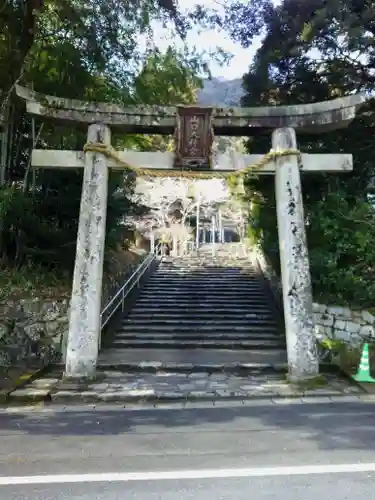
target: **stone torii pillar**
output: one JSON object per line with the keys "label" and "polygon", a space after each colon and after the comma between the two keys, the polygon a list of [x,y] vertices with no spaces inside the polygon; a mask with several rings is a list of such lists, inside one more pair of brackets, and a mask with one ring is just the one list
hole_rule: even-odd
{"label": "stone torii pillar", "polygon": [[[319,362],[314,332],[312,304],[313,301],[306,235],[301,185],[299,160],[297,156],[284,156],[276,159],[275,187],[281,275],[283,290],[284,320],[287,334],[288,366],[288,375],[291,382],[313,377],[319,373]],[[275,152],[288,150],[297,149],[296,135],[294,129],[290,128],[274,130],[272,137],[272,147]]]}
{"label": "stone torii pillar", "polygon": [[[311,283],[304,224],[300,172],[343,172],[352,170],[352,154],[303,154],[299,157],[292,154],[268,161],[257,174],[274,174],[276,194],[285,323],[287,343],[289,378],[295,382],[315,377],[318,372],[318,362],[312,318],[312,302]],[[86,153],[74,151],[34,150],[32,154],[32,167],[37,168],[84,168],[84,176],[69,327],[65,374],[69,377],[93,377],[98,357],[100,333],[100,310],[106,213],[108,168],[123,169],[121,163],[107,158],[101,153]],[[210,123],[218,135],[254,135],[257,129],[272,131],[272,147],[276,152],[297,148],[296,132],[319,133],[348,125],[355,118],[356,109],[366,101],[367,96],[361,94],[322,103],[294,106],[278,106],[259,108],[217,108]],[[145,107],[125,109],[103,103],[87,103],[41,95],[18,86],[17,94],[26,101],[27,111],[31,114],[55,120],[78,122],[89,126],[88,142],[110,144],[110,127],[124,132],[172,134],[176,127],[177,112],[175,107]],[[118,153],[120,160],[141,168],[167,170],[174,176],[179,175],[174,169],[175,158],[173,153],[123,151]],[[224,173],[243,169],[258,162],[263,155],[234,155],[229,159],[224,155],[217,155],[213,170]],[[198,116],[191,116],[194,121],[199,124]],[[207,141],[202,142],[208,152]]]}
{"label": "stone torii pillar", "polygon": [[[76,250],[76,255],[70,308],[69,329],[67,347],[65,358],[65,376],[69,378],[89,378],[94,376],[98,357],[101,322],[101,300],[106,227],[108,182],[108,170],[106,157],[100,153],[86,152],[79,221]],[[102,124],[89,125],[87,143],[110,145],[111,135],[109,127]]]}

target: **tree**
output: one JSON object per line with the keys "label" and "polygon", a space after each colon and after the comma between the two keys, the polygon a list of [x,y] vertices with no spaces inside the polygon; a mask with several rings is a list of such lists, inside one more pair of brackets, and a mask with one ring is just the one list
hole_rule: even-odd
{"label": "tree", "polygon": [[228,222],[234,225],[236,232],[240,235],[241,239],[245,236],[245,230],[247,215],[246,205],[242,199],[231,196],[226,202],[222,204],[220,208],[223,220]]}
{"label": "tree", "polygon": [[[140,72],[134,80],[134,102],[149,105],[161,105],[192,104],[196,102],[197,90],[202,87],[202,79],[197,75],[204,75],[206,71],[201,57],[193,51],[186,49],[182,51],[170,47],[163,53],[156,47],[151,46],[148,56],[145,61]],[[170,136],[150,135],[138,136],[132,136],[133,146],[143,151],[172,151],[174,146],[174,138]]]}
{"label": "tree", "polygon": [[[147,33],[152,37],[151,22],[156,19],[172,19],[178,34],[183,37],[190,22],[179,14],[171,0],[114,1],[84,2],[79,0],[31,1],[14,0],[3,4],[0,8],[0,63],[2,70],[0,77],[0,104],[6,117],[1,137],[0,172],[0,235],[0,256],[10,265],[20,265],[28,261],[41,263],[49,268],[71,272],[77,228],[82,177],[82,172],[61,172],[44,170],[32,173],[30,169],[30,151],[34,146],[58,149],[82,149],[86,139],[84,132],[30,118],[20,102],[15,99],[11,91],[16,81],[43,93],[84,100],[109,101],[126,105],[144,101],[145,87],[142,95],[142,82],[146,81],[150,92],[156,102],[158,93],[161,101],[177,99],[183,95],[189,99],[198,80],[194,77],[195,65],[199,64],[196,54],[180,53],[170,50],[165,54],[158,52],[146,54],[150,61],[139,77],[139,68],[143,57],[137,49],[140,34]],[[113,244],[124,237],[124,229],[120,221],[136,209],[131,201],[133,182],[127,182],[125,188],[122,175],[113,172],[110,177],[110,197],[107,222],[107,242]],[[125,137],[113,134],[113,144],[125,147],[137,147],[137,140],[131,136]],[[161,83],[167,77],[172,80],[175,73],[175,85],[167,92]],[[121,185],[121,197],[117,187]]]}
{"label": "tree", "polygon": [[181,242],[181,236],[188,237],[185,228],[189,217],[195,217],[197,208],[203,212],[214,205],[223,201],[229,196],[224,182],[218,179],[206,180],[195,180],[177,179],[165,177],[154,179],[140,179],[137,183],[134,201],[148,208],[148,214],[134,219],[139,230],[149,234],[154,228],[170,239],[175,239],[175,245]]}
{"label": "tree", "polygon": [[174,20],[179,33],[183,35],[186,30],[186,23],[178,12],[173,0],[142,0],[141,2],[120,0],[95,1],[91,0],[57,0],[53,2],[46,0],[16,0],[11,2],[5,0],[0,10],[0,30],[3,44],[8,48],[1,51],[0,62],[2,69],[2,80],[0,84],[2,102],[8,97],[13,85],[21,78],[26,67],[33,64],[33,59],[38,51],[42,51],[51,44],[60,43],[73,37],[75,47],[80,49],[82,59],[91,64],[94,58],[98,70],[111,69],[115,77],[122,79],[124,66],[136,49],[136,34],[150,29],[150,19],[169,16]]}
{"label": "tree", "polygon": [[[360,91],[372,91],[375,72],[375,2],[371,1],[311,0],[300,2],[293,0],[285,0],[279,5],[261,14],[265,37],[252,65],[244,78],[245,95],[243,101],[246,106],[304,103],[322,101]],[[352,153],[354,158],[354,172],[340,176],[311,175],[302,178],[311,269],[315,298],[324,295],[326,301],[337,301],[339,297],[343,303],[357,299],[363,302],[363,294],[353,292],[363,278],[365,287],[372,298],[368,272],[364,274],[354,256],[363,253],[364,244],[360,237],[345,241],[353,247],[343,247],[343,232],[347,231],[359,214],[366,214],[366,221],[372,212],[368,207],[368,197],[371,192],[374,169],[372,154],[375,144],[373,131],[374,117],[374,101],[361,109],[357,119],[346,129],[317,136],[301,135],[299,139],[299,149],[304,152],[343,152]],[[274,191],[267,178],[260,176],[257,180],[253,178],[246,181],[248,197],[254,200],[250,232],[262,245],[277,269],[279,263]],[[247,143],[252,152],[268,151],[270,138],[253,136]],[[232,33],[245,45],[251,43],[254,29],[243,24],[243,30]],[[367,238],[373,239],[373,224],[366,222]],[[337,204],[336,193],[344,200],[342,204]],[[332,226],[336,231],[329,230],[329,241],[323,237]],[[241,12],[245,16],[251,2]],[[343,269],[352,269],[348,272],[343,279]],[[375,256],[368,254],[365,261]]]}

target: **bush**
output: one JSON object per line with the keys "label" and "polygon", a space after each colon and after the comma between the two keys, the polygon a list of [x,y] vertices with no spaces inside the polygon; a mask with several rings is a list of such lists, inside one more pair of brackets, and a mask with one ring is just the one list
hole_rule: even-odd
{"label": "bush", "polygon": [[375,303],[375,210],[371,203],[360,200],[351,203],[338,192],[327,195],[325,200],[315,203],[308,213],[307,230],[313,287],[315,298],[324,301],[368,307]]}
{"label": "bush", "polygon": [[[0,263],[3,268],[20,268],[21,266],[43,268],[48,272],[52,270],[63,276],[72,273],[75,257],[77,235],[82,184],[82,172],[58,172],[54,171],[50,182],[46,178],[42,186],[38,187],[35,193],[23,192],[22,188],[16,185],[3,187],[0,192]],[[115,173],[110,175],[106,231],[106,240],[107,248],[116,248],[120,242],[124,244],[128,229],[122,223],[124,217],[134,208],[127,195],[133,186],[126,186],[124,190],[119,190],[123,180]]]}
{"label": "bush", "polygon": [[[307,234],[313,291],[315,301],[367,308],[373,306],[375,299],[375,210],[371,203],[363,200],[349,198],[343,192],[337,191],[325,194],[324,199],[311,201],[305,204],[306,230]],[[272,189],[261,191],[268,194],[262,201],[255,206],[250,218],[249,233],[253,241],[260,245],[277,272],[279,273],[279,258],[277,225],[275,204]]]}

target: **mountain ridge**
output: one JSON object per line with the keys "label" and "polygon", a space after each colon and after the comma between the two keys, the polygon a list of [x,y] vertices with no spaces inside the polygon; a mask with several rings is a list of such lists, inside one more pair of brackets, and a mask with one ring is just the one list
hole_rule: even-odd
{"label": "mountain ridge", "polygon": [[244,90],[242,87],[242,78],[227,80],[221,77],[216,77],[218,78],[206,79],[203,83],[203,88],[198,90],[197,97],[197,103],[202,106],[221,106],[226,107],[235,106],[239,106],[241,99],[244,94]]}

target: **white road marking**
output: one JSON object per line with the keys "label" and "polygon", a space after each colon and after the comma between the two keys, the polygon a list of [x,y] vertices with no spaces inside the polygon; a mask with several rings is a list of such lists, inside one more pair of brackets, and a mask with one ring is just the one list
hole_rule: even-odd
{"label": "white road marking", "polygon": [[293,466],[262,468],[222,469],[188,470],[158,472],[110,473],[68,474],[54,475],[22,476],[0,476],[0,486],[20,485],[43,484],[83,483],[106,482],[123,482],[146,481],[174,480],[205,479],[240,478],[305,475],[320,474],[355,473],[375,472],[375,463],[357,463],[355,464],[338,464]]}

